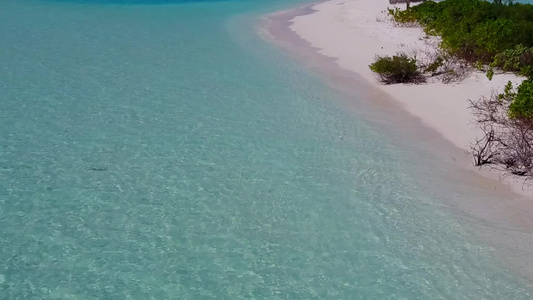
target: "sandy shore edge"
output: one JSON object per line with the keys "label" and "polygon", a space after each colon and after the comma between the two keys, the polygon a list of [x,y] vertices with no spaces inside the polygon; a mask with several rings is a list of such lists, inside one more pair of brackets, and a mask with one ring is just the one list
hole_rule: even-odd
{"label": "sandy shore edge", "polygon": [[[341,69],[358,74],[358,79],[382,92],[393,100],[405,111],[421,120],[422,124],[432,129],[463,152],[468,150],[472,142],[483,135],[474,124],[474,118],[469,108],[469,99],[475,100],[501,91],[508,81],[518,84],[524,79],[512,74],[496,74],[492,80],[487,79],[484,72],[473,71],[461,81],[445,84],[436,79],[429,79],[428,83],[419,85],[409,84],[387,85],[380,84],[368,66],[374,59],[376,55],[393,55],[399,52],[413,53],[413,51],[424,52],[438,44],[437,38],[428,38],[420,27],[397,27],[387,17],[386,8],[403,7],[405,5],[390,5],[387,0],[330,0],[323,2],[306,5],[297,9],[279,12],[267,16],[269,29],[262,32],[286,48],[292,48],[292,52],[308,63],[314,60],[308,49],[330,59]],[[467,157],[463,167],[469,168],[489,178],[501,181],[509,190],[533,200],[533,186],[525,186],[521,178],[506,176],[502,173],[488,168],[479,169],[473,166]],[[292,38],[289,33],[295,33],[299,39]]]}
{"label": "sandy shore edge", "polygon": [[[480,132],[472,125],[473,118],[468,107],[468,101],[501,90],[508,81],[519,83],[522,79],[512,74],[498,74],[490,82],[482,72],[475,72],[459,83],[448,84],[432,81],[422,85],[380,85],[368,67],[376,55],[391,55],[401,51],[408,53],[414,49],[420,49],[435,41],[428,41],[421,28],[399,28],[386,19],[386,9],[393,6],[386,0],[328,0],[323,2],[306,5],[293,9],[266,15],[259,26],[260,34],[285,49],[296,59],[325,76],[336,88],[346,86],[366,86],[375,91],[371,101],[384,102],[377,105],[382,109],[400,110],[417,119],[416,126],[430,128],[426,130],[412,128],[415,134],[422,133],[423,137],[443,148],[447,155],[459,157],[453,163],[461,169],[477,174],[480,179],[473,180],[498,194],[496,201],[485,201],[458,203],[458,210],[482,221],[480,226],[489,226],[480,231],[482,238],[506,253],[506,258],[528,281],[533,283],[533,246],[530,242],[533,226],[533,188],[524,188],[522,180],[511,177],[502,178],[502,174],[496,171],[474,167],[464,151]],[[339,85],[337,81],[349,81]]]}

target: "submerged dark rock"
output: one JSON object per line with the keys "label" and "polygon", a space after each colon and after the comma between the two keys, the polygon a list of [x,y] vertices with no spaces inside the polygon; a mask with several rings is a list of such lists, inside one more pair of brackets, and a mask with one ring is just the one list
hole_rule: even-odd
{"label": "submerged dark rock", "polygon": [[94,167],[90,169],[92,170],[90,171],[106,171],[109,169],[105,168]]}

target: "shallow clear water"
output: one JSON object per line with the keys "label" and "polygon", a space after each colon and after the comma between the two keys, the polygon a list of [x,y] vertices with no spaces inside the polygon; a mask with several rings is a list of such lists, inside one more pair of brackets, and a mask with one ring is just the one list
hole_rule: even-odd
{"label": "shallow clear water", "polygon": [[0,1],[0,68],[1,96],[0,125],[0,299],[531,299],[530,287],[492,255],[492,249],[475,241],[440,202],[445,197],[459,198],[474,195],[436,183],[430,191],[419,185],[417,166],[427,163],[420,152],[416,164],[408,150],[388,142],[385,134],[335,102],[336,95],[258,36],[252,22],[257,14],[288,4],[236,1],[148,5],[85,4],[62,1]]}

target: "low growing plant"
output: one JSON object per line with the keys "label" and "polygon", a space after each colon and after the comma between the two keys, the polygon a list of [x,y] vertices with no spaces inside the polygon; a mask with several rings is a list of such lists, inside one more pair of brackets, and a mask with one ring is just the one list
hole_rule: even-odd
{"label": "low growing plant", "polygon": [[516,93],[514,98],[510,104],[508,114],[511,119],[533,119],[533,80],[526,80],[519,86]]}
{"label": "low growing plant", "polygon": [[531,71],[531,67],[533,64],[533,48],[520,45],[518,45],[513,48],[505,50],[502,52],[495,55],[493,61],[489,66],[498,68],[508,72],[517,72],[522,75],[527,76],[533,75]]}
{"label": "low growing plant", "polygon": [[393,56],[376,56],[375,62],[369,65],[370,69],[377,74],[379,81],[386,84],[403,83],[421,83],[426,81],[418,69],[415,58],[412,58],[403,53],[398,54]]}
{"label": "low growing plant", "polygon": [[388,8],[388,13],[393,19],[396,23],[403,24],[409,24],[416,23],[417,19],[413,10],[408,9],[406,10],[402,10],[398,8],[392,9]]}

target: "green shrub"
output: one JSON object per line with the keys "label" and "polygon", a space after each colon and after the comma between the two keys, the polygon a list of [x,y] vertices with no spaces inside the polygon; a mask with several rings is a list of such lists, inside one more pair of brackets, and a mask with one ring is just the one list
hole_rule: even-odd
{"label": "green shrub", "polygon": [[420,72],[416,64],[416,59],[408,57],[405,53],[401,53],[391,57],[387,56],[381,57],[377,55],[375,62],[369,65],[370,69],[378,75],[380,81],[385,84],[402,83],[420,83],[425,81],[425,79]]}
{"label": "green shrub", "polygon": [[[486,1],[482,0],[447,0],[437,2],[427,1],[404,10],[389,10],[389,14],[399,23],[410,23],[417,22],[423,26],[427,34],[440,36],[442,41],[440,45],[446,56],[453,56],[462,62],[466,62],[482,70],[484,65],[488,64],[487,76],[490,80],[494,75],[494,69],[515,72],[529,78],[520,85],[516,91],[508,83],[505,94],[500,95],[500,100],[510,100],[508,118],[533,121],[533,5],[517,3],[515,1],[501,0]],[[378,57],[374,63],[370,65],[371,70],[377,73],[381,81],[385,83],[410,82],[418,82],[423,79],[416,66],[416,60],[402,54],[391,57]],[[443,62],[438,59],[426,67],[425,72],[433,72],[439,68]]]}
{"label": "green shrub", "polygon": [[427,26],[434,23],[437,19],[439,15],[442,11],[442,5],[438,5],[437,2],[430,1],[426,1],[416,6],[411,7],[410,10],[412,10],[418,21],[421,25]]}
{"label": "green shrub", "polygon": [[524,46],[520,44],[511,49],[507,49],[502,52],[495,55],[490,67],[494,67],[502,69],[504,71],[513,72],[517,72],[522,75],[527,76],[533,75],[531,72],[531,66],[533,66],[533,48]]}
{"label": "green shrub", "polygon": [[491,67],[490,69],[488,69],[486,73],[486,77],[490,80],[492,80],[494,75],[494,71]]}
{"label": "green shrub", "polygon": [[456,56],[473,64],[479,61],[490,63],[496,55],[508,49],[512,49],[517,45],[522,45],[527,48],[533,47],[533,5],[523,4],[504,5],[482,0],[447,0],[438,2],[427,1],[403,11],[393,11],[391,14],[398,23],[405,19],[412,23],[412,18],[424,27],[427,34],[438,35],[442,38],[441,46],[451,54]]}
{"label": "green shrub", "polygon": [[475,56],[484,61],[490,61],[493,56],[506,49],[514,47],[514,39],[518,34],[519,27],[514,21],[507,19],[497,19],[495,20],[488,20],[476,25],[471,34],[472,40],[474,44]]}
{"label": "green shrub", "polygon": [[513,100],[510,105],[509,109],[508,114],[511,119],[533,119],[533,80],[530,79],[523,82],[518,88]]}
{"label": "green shrub", "polygon": [[417,19],[414,11],[410,9],[402,10],[398,8],[392,9],[388,8],[388,14],[392,17],[395,22],[400,23],[413,23],[417,22]]}
{"label": "green shrub", "polygon": [[502,100],[511,101],[516,97],[516,92],[511,81],[508,81],[508,82],[504,88],[504,92],[500,94],[498,94],[498,99],[501,104],[502,102]]}

